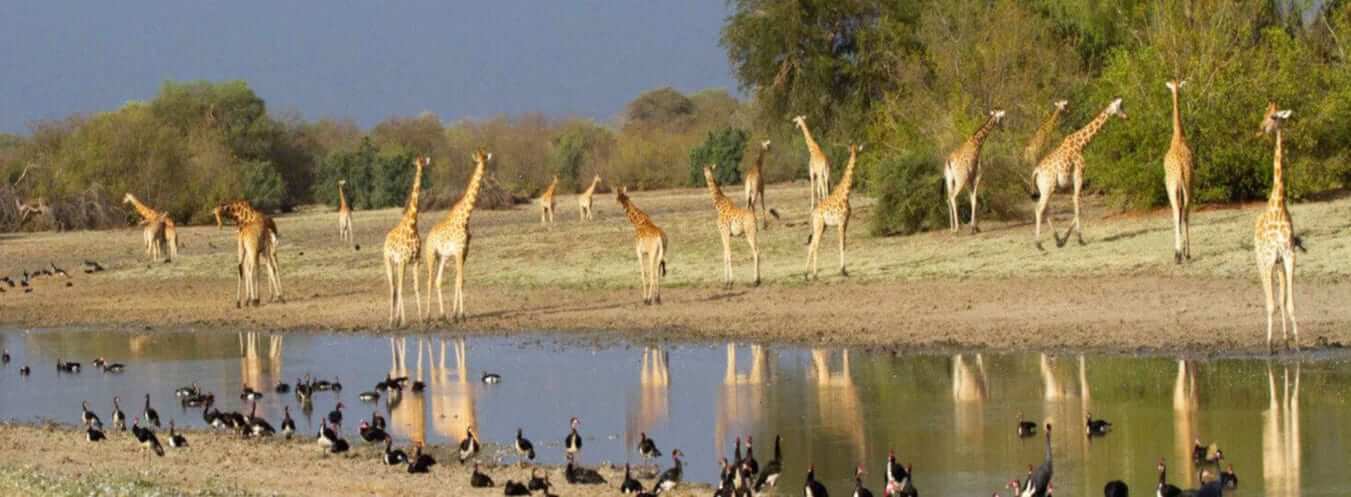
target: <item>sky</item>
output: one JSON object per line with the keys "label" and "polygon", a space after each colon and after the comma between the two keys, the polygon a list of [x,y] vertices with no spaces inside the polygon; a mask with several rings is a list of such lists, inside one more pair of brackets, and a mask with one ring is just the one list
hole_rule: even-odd
{"label": "sky", "polygon": [[717,42],[728,9],[724,0],[505,0],[275,1],[142,0],[114,1],[8,1],[0,10],[0,132],[27,134],[29,122],[113,109],[133,100],[149,100],[165,80],[246,80],[274,113],[297,112],[306,118],[351,118],[365,128],[387,117],[432,112],[445,121],[529,112],[610,119],[641,91],[666,86],[687,92],[710,88],[737,89],[724,51]]}

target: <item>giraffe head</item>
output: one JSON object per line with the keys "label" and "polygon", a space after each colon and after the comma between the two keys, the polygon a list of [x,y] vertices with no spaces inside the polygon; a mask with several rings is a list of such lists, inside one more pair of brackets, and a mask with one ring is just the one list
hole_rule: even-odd
{"label": "giraffe head", "polygon": [[348,182],[344,179],[340,179],[339,181],[338,179],[338,185],[341,186],[346,186],[344,185]]}
{"label": "giraffe head", "polygon": [[791,119],[791,120],[797,127],[801,128],[805,128],[806,124],[806,115],[798,115]]}
{"label": "giraffe head", "polygon": [[1294,113],[1290,110],[1279,110],[1275,102],[1269,102],[1268,107],[1264,115],[1259,134],[1270,134],[1276,132],[1280,127],[1282,122],[1290,117]]}
{"label": "giraffe head", "polygon": [[225,212],[228,204],[219,205],[212,210],[213,215],[215,219],[218,229],[223,229],[223,225],[222,216]]}
{"label": "giraffe head", "polygon": [[1062,111],[1067,110],[1068,100],[1062,99],[1053,103],[1057,110]]}
{"label": "giraffe head", "polygon": [[616,189],[616,200],[620,205],[624,205],[628,201],[627,190],[627,186],[625,185]]}
{"label": "giraffe head", "polygon": [[1127,119],[1128,117],[1122,107],[1123,98],[1117,96],[1109,105],[1106,110],[1106,113],[1110,116],[1117,116],[1123,119]]}
{"label": "giraffe head", "polygon": [[1002,124],[1002,120],[1006,114],[1006,111],[999,109],[994,109],[988,112],[990,117],[996,125]]}
{"label": "giraffe head", "polygon": [[420,168],[425,168],[431,164],[431,160],[429,156],[420,156],[415,159],[415,165]]}
{"label": "giraffe head", "polygon": [[1179,80],[1176,79],[1165,82],[1166,87],[1171,91],[1175,93],[1179,91],[1186,83],[1186,80]]}
{"label": "giraffe head", "polygon": [[485,163],[492,159],[492,153],[486,151],[482,149],[477,149],[472,155],[472,159],[476,164],[481,163]]}
{"label": "giraffe head", "polygon": [[599,184],[602,180],[600,175],[598,173],[594,173],[593,176],[593,184]]}
{"label": "giraffe head", "polygon": [[134,195],[129,192],[128,192],[124,195],[123,202],[124,204],[128,204],[133,203],[136,201]]}
{"label": "giraffe head", "polygon": [[713,172],[716,168],[717,164],[713,163],[709,163],[704,166],[703,170],[707,185],[712,185],[716,184],[716,180]]}
{"label": "giraffe head", "polygon": [[765,140],[760,143],[762,150],[767,150],[770,148],[771,142],[770,140]]}

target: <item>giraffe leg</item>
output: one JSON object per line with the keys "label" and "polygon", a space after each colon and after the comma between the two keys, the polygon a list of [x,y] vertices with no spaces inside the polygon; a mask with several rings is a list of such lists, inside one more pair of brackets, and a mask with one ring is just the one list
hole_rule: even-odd
{"label": "giraffe leg", "polygon": [[1276,304],[1282,327],[1282,344],[1287,351],[1290,347],[1289,331],[1286,318],[1287,314],[1286,303],[1287,281],[1283,266],[1276,266],[1274,272],[1275,277],[1277,281]]}
{"label": "giraffe leg", "polygon": [[389,297],[390,301],[388,309],[389,309],[389,314],[388,325],[393,328],[395,321],[395,304],[397,296],[395,288],[394,273],[394,269],[390,259],[387,255],[385,258],[385,264],[387,277],[387,281],[389,288]]}
{"label": "giraffe leg", "polygon": [[1272,343],[1274,303],[1272,284],[1273,274],[1273,264],[1261,260],[1259,270],[1265,297],[1267,320],[1267,344],[1269,353],[1274,354],[1275,350]]}
{"label": "giraffe leg", "polygon": [[1190,247],[1190,197],[1189,188],[1184,185],[1181,195],[1182,199],[1181,208],[1181,215],[1183,227],[1182,233],[1183,239],[1183,257],[1187,260],[1191,260]]}
{"label": "giraffe leg", "polygon": [[817,261],[819,245],[825,229],[824,220],[818,215],[814,214],[812,218],[812,232],[810,237],[809,246],[807,280],[815,279],[817,276]]}
{"label": "giraffe leg", "polygon": [[279,264],[275,250],[275,244],[269,241],[268,244],[268,249],[266,257],[269,269],[269,279],[273,293],[272,300],[281,303],[285,303],[280,274]]}
{"label": "giraffe leg", "polygon": [[814,210],[816,201],[817,183],[817,176],[815,171],[809,171],[809,213]]}
{"label": "giraffe leg", "polygon": [[636,250],[640,272],[641,286],[641,292],[644,304],[650,304],[649,293],[649,281],[647,273],[647,262],[645,259],[641,241],[639,241]]}
{"label": "giraffe leg", "polygon": [[396,263],[396,285],[395,300],[398,313],[398,326],[402,327],[406,325],[406,307],[403,298],[403,289],[407,265],[406,261],[401,260]]}
{"label": "giraffe leg", "polygon": [[757,287],[761,284],[760,269],[760,256],[758,248],[756,228],[756,222],[752,214],[749,223],[742,223],[747,225],[746,238],[752,253],[754,274],[753,286]]}
{"label": "giraffe leg", "polygon": [[840,264],[840,274],[845,277],[850,276],[846,268],[845,253],[847,226],[847,219],[840,222],[838,229]]}
{"label": "giraffe leg", "polygon": [[456,270],[455,293],[455,310],[457,320],[462,320],[466,318],[466,314],[464,302],[464,272],[467,253],[467,243],[466,247],[459,252],[455,257]]}
{"label": "giraffe leg", "polygon": [[979,169],[979,166],[977,166],[970,193],[970,203],[971,207],[970,220],[971,233],[979,233],[980,230],[977,224],[977,213],[978,191],[981,177]]}
{"label": "giraffe leg", "polygon": [[1175,264],[1182,264],[1183,260],[1182,229],[1183,222],[1182,211],[1179,204],[1180,202],[1179,193],[1174,184],[1168,184],[1168,195],[1174,227],[1174,236],[1175,240],[1174,247],[1174,254]]}
{"label": "giraffe leg", "polygon": [[1058,237],[1054,228],[1050,217],[1045,215],[1049,205],[1050,195],[1049,188],[1043,187],[1039,185],[1040,195],[1036,209],[1036,228],[1034,241],[1037,249],[1044,251],[1040,238],[1041,225],[1044,218],[1048,228],[1053,234],[1053,238],[1057,238],[1058,244]]}
{"label": "giraffe leg", "polygon": [[[430,288],[434,281],[438,303],[438,307],[441,319],[446,319],[447,315],[444,307],[443,288],[443,282],[444,270],[448,261],[446,256],[435,256],[433,261],[429,263],[428,272],[429,300],[432,292]],[[433,267],[435,267],[435,272],[434,276],[432,275]],[[427,308],[430,314],[430,301]]]}
{"label": "giraffe leg", "polygon": [[[1081,193],[1083,180],[1082,167],[1076,167],[1074,178],[1074,192],[1073,196],[1074,212],[1074,219],[1072,228],[1076,235],[1079,245],[1085,245],[1083,237],[1080,216],[1080,209]],[[1069,236],[1069,231],[1066,232],[1065,240],[1067,243]]]}
{"label": "giraffe leg", "polygon": [[722,227],[721,232],[721,238],[724,249],[724,270],[723,289],[730,289],[733,285],[732,280],[733,280],[730,243],[730,232],[728,227]]}
{"label": "giraffe leg", "polygon": [[[419,266],[421,258],[414,256],[411,262],[412,267],[411,270],[413,281],[413,287],[415,294],[415,302],[417,310],[417,315],[419,322],[426,322],[423,306],[423,302],[421,297],[419,272],[421,268]],[[428,311],[430,307],[430,302],[428,302]]]}
{"label": "giraffe leg", "polygon": [[1284,278],[1283,291],[1284,301],[1283,308],[1290,321],[1293,334],[1293,347],[1297,353],[1300,349],[1299,340],[1298,324],[1295,316],[1293,291],[1294,285],[1293,281],[1294,263],[1294,252],[1292,248],[1283,259],[1284,263]]}
{"label": "giraffe leg", "polygon": [[652,281],[652,293],[654,303],[661,304],[661,282],[664,277],[665,245],[664,240],[658,239],[655,250],[652,256],[652,265],[650,269]]}

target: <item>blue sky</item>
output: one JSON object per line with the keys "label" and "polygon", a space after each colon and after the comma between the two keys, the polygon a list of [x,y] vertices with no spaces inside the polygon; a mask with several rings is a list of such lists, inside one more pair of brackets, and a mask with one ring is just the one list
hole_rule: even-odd
{"label": "blue sky", "polygon": [[418,0],[364,1],[81,1],[7,1],[0,13],[0,132],[26,133],[28,121],[117,108],[128,101],[149,99],[164,80],[246,80],[274,112],[296,111],[308,118],[331,117],[352,118],[365,128],[388,116],[433,112],[446,121],[537,111],[556,116],[581,115],[608,120],[641,91],[666,85],[689,92],[706,88],[736,89],[725,53],[716,43],[727,9],[724,0],[640,1],[548,1],[506,0],[450,2]]}

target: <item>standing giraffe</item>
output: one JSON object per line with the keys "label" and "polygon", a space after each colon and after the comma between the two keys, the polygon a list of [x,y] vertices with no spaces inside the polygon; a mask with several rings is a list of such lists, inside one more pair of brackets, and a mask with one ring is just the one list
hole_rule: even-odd
{"label": "standing giraffe", "polygon": [[420,185],[424,169],[430,162],[430,157],[423,156],[415,159],[416,172],[400,222],[386,236],[383,255],[390,292],[389,325],[393,326],[397,317],[398,326],[404,326],[406,322],[403,298],[403,285],[407,265],[411,263],[414,267],[412,273],[416,304],[419,316],[423,316],[419,285],[418,268],[421,243],[417,227],[417,220]]}
{"label": "standing giraffe", "polygon": [[161,260],[164,251],[168,252],[168,261],[172,261],[177,255],[176,227],[167,212],[157,211],[140,202],[134,195],[129,192],[124,195],[123,202],[132,206],[143,219],[139,224],[144,226],[143,233],[146,254],[153,260]]}
{"label": "standing giraffe", "polygon": [[764,195],[763,161],[771,144],[771,140],[763,140],[760,145],[760,150],[752,166],[746,174],[744,185],[747,209],[754,212],[757,204],[760,206],[762,223],[766,230],[769,226],[769,215],[773,214],[778,219],[777,211],[768,209]]}
{"label": "standing giraffe", "polygon": [[559,182],[559,178],[556,174],[550,184],[539,198],[541,210],[541,225],[552,225],[555,208],[555,193]]}
{"label": "standing giraffe", "polygon": [[[1262,124],[1262,133],[1275,133],[1275,144],[1272,187],[1267,208],[1255,221],[1254,245],[1257,264],[1266,299],[1267,322],[1267,343],[1269,352],[1274,353],[1272,341],[1273,324],[1272,320],[1277,297],[1281,308],[1282,334],[1286,349],[1290,348],[1291,342],[1286,327],[1287,317],[1293,330],[1295,351],[1299,350],[1298,325],[1294,314],[1293,275],[1295,260],[1295,240],[1292,221],[1285,202],[1285,188],[1283,178],[1283,146],[1282,125],[1293,113],[1289,110],[1279,110],[1273,101],[1268,106]],[[1279,295],[1273,295],[1273,277],[1279,285]]]}
{"label": "standing giraffe", "polygon": [[825,198],[829,191],[829,179],[831,166],[828,159],[812,136],[807,126],[805,116],[799,115],[792,120],[802,132],[809,151],[809,178],[811,186],[811,199],[809,207],[814,209],[817,201]]}
{"label": "standing giraffe", "polygon": [[952,232],[958,232],[960,224],[956,200],[963,189],[970,188],[970,202],[971,206],[970,225],[973,233],[979,233],[976,217],[978,192],[981,175],[980,164],[980,153],[984,142],[994,128],[998,126],[1005,114],[1004,110],[996,109],[989,112],[988,118],[978,130],[957,149],[951,153],[944,167],[944,178],[950,215],[950,227]]}
{"label": "standing giraffe", "polygon": [[452,256],[455,260],[455,288],[452,303],[452,309],[455,320],[465,319],[463,286],[464,280],[464,269],[471,237],[468,226],[469,221],[476,202],[487,161],[491,160],[492,154],[479,149],[471,156],[475,164],[475,169],[461,198],[456,202],[443,221],[435,226],[429,233],[424,248],[428,277],[429,295],[426,313],[431,314],[430,300],[434,281],[442,319],[446,318],[442,289],[443,276],[446,264]]}
{"label": "standing giraffe", "polygon": [[1041,125],[1037,129],[1027,145],[1023,151],[1023,157],[1028,165],[1035,167],[1041,157],[1041,152],[1050,137],[1058,126],[1059,121],[1067,107],[1068,100],[1059,100],[1053,103],[1055,109]]}
{"label": "standing giraffe", "polygon": [[660,287],[662,278],[666,275],[666,259],[667,237],[663,230],[654,224],[650,218],[631,201],[626,192],[626,187],[622,187],[617,190],[616,200],[624,210],[635,231],[635,244],[640,270],[643,304],[661,303]]}
{"label": "standing giraffe", "polygon": [[601,180],[600,174],[595,174],[589,187],[580,194],[578,198],[579,214],[580,221],[589,221],[593,220],[592,209],[593,201],[592,203],[594,193]]}
{"label": "standing giraffe", "polygon": [[[1103,111],[1084,127],[1066,137],[1058,147],[1044,157],[1033,172],[1033,177],[1039,197],[1036,209],[1036,220],[1035,243],[1036,247],[1043,250],[1040,239],[1040,227],[1044,217],[1059,248],[1068,242],[1071,231],[1076,232],[1080,245],[1084,244],[1080,220],[1080,197],[1083,183],[1084,161],[1082,151],[1111,116],[1117,116],[1125,120],[1128,115],[1121,109],[1122,99],[1117,97]],[[1057,188],[1067,188],[1072,182],[1073,188],[1074,219],[1072,226],[1067,230],[1063,239],[1056,233],[1050,218],[1045,215],[1051,196]]]}
{"label": "standing giraffe", "polygon": [[753,285],[758,286],[760,282],[759,255],[757,240],[757,223],[753,211],[738,207],[722,193],[713,174],[716,164],[708,164],[703,169],[705,179],[717,213],[717,226],[724,250],[724,288],[732,288],[731,237],[744,235],[751,249],[754,269]]}
{"label": "standing giraffe", "polygon": [[351,210],[344,193],[345,179],[338,180],[338,191],[340,204],[338,211],[338,225],[341,240],[351,242],[353,238],[352,235],[352,215]]}
{"label": "standing giraffe", "polygon": [[[236,308],[240,308],[246,305],[258,306],[259,302],[259,294],[257,286],[257,266],[262,255],[271,252],[270,247],[275,239],[270,233],[264,218],[255,217],[239,225],[237,235],[237,249],[238,267]],[[281,300],[279,283],[275,266],[269,263],[270,275],[269,281],[273,284],[272,300]]]}
{"label": "standing giraffe", "polygon": [[1171,93],[1173,109],[1172,116],[1173,133],[1169,149],[1163,160],[1166,176],[1166,188],[1172,212],[1175,240],[1175,263],[1180,264],[1186,259],[1190,259],[1189,217],[1193,164],[1193,155],[1184,135],[1180,114],[1179,95],[1181,87],[1185,85],[1186,81],[1173,80],[1165,83]]}
{"label": "standing giraffe", "polygon": [[817,278],[817,260],[819,245],[827,226],[837,226],[839,234],[840,260],[840,272],[842,276],[848,276],[845,263],[845,247],[848,222],[851,215],[850,196],[852,188],[852,179],[857,153],[862,149],[862,145],[850,145],[850,156],[844,173],[831,195],[818,204],[812,212],[812,229],[808,239],[809,249],[807,265],[807,279]]}
{"label": "standing giraffe", "polygon": [[[212,211],[219,229],[223,227],[223,218],[232,219],[238,227],[237,236],[237,249],[241,283],[242,285],[245,259],[249,254],[247,249],[251,248],[258,251],[259,255],[268,269],[269,284],[273,294],[270,300],[284,302],[281,281],[279,275],[280,271],[276,252],[278,244],[278,235],[275,221],[270,217],[253,208],[247,200],[242,199],[219,205]],[[256,223],[260,226],[260,235],[251,232],[245,234],[245,227]],[[267,240],[259,241],[248,240],[255,236],[265,236]]]}

